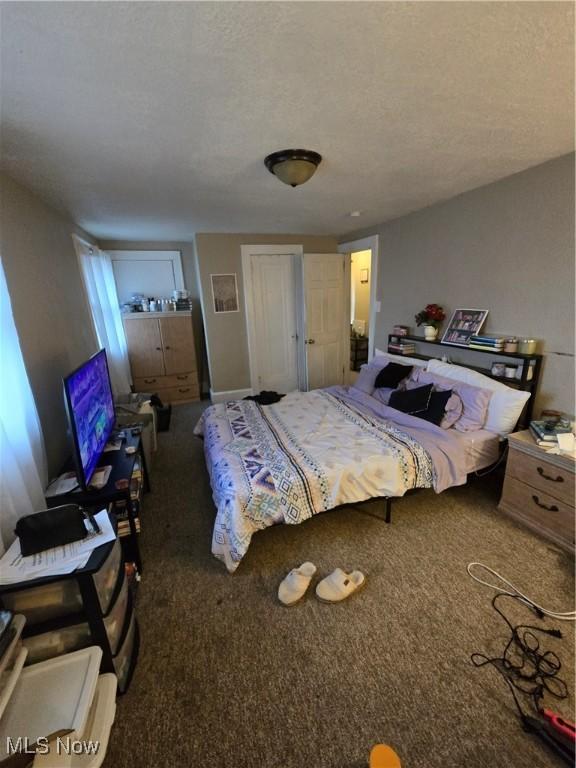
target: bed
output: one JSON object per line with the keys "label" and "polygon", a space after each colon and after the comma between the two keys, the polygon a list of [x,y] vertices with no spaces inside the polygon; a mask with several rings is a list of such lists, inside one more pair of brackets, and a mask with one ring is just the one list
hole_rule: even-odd
{"label": "bed", "polygon": [[[217,512],[213,532],[212,551],[232,573],[246,554],[254,533],[277,523],[300,524],[312,516],[339,506],[379,497],[386,499],[389,516],[389,501],[417,488],[430,488],[439,493],[450,487],[465,484],[470,473],[487,468],[498,459],[503,433],[488,415],[486,422],[489,427],[469,432],[446,429],[390,407],[355,387],[336,386],[323,390],[290,393],[275,405],[262,406],[253,401],[232,401],[211,406],[205,411],[195,429],[195,434],[202,437]],[[505,402],[502,386],[494,384],[493,402],[501,410]],[[508,423],[516,423],[519,413],[512,414],[506,405],[504,416]],[[388,363],[380,358],[369,365]],[[521,409],[526,400],[521,398],[516,407]]]}

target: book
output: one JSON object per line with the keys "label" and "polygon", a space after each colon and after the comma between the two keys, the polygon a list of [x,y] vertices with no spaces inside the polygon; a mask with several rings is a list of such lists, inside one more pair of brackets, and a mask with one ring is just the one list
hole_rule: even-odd
{"label": "book", "polygon": [[486,342],[487,343],[503,345],[504,343],[504,338],[496,336],[474,334],[470,336],[470,340]]}
{"label": "book", "polygon": [[570,425],[564,425],[561,421],[560,423],[551,425],[551,423],[543,420],[532,420],[530,423],[530,427],[533,432],[537,434],[540,440],[555,442],[557,434],[568,434],[572,431]]}
{"label": "book", "polygon": [[472,349],[481,350],[497,353],[502,351],[501,349],[486,345],[475,343],[468,343],[468,347]]}
{"label": "book", "polygon": [[532,437],[538,446],[545,447],[549,448],[557,444],[557,439],[555,436],[553,440],[542,440],[537,433],[530,425],[529,429]]}

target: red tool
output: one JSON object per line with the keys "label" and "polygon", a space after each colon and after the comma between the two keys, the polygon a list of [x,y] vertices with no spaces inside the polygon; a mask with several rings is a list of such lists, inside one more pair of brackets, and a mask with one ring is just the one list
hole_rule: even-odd
{"label": "red tool", "polygon": [[567,741],[574,743],[576,742],[576,725],[573,723],[565,719],[560,715],[548,709],[544,709],[540,712],[551,728],[552,728]]}

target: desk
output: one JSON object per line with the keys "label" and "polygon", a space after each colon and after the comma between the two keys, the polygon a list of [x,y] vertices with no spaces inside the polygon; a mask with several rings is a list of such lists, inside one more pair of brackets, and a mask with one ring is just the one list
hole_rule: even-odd
{"label": "desk", "polygon": [[[143,572],[139,547],[136,520],[139,514],[141,492],[150,490],[148,475],[139,429],[128,429],[124,430],[125,436],[120,449],[103,453],[98,462],[98,468],[110,465],[112,469],[106,485],[100,489],[93,489],[86,491],[79,489],[60,495],[46,498],[48,508],[73,503],[96,510],[113,507],[120,504],[126,508],[129,530],[128,542],[125,546],[128,555],[127,559],[133,559],[139,573]],[[138,458],[142,469],[142,484],[135,493],[132,480]],[[74,469],[71,458],[62,469],[60,474]],[[132,447],[136,449],[134,453],[126,454],[126,447]]]}

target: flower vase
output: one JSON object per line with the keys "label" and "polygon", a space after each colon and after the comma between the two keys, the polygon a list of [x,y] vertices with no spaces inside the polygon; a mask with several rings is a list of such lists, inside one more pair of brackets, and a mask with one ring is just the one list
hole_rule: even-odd
{"label": "flower vase", "polygon": [[431,325],[424,325],[424,336],[427,341],[435,341],[438,334],[438,330],[435,326]]}

